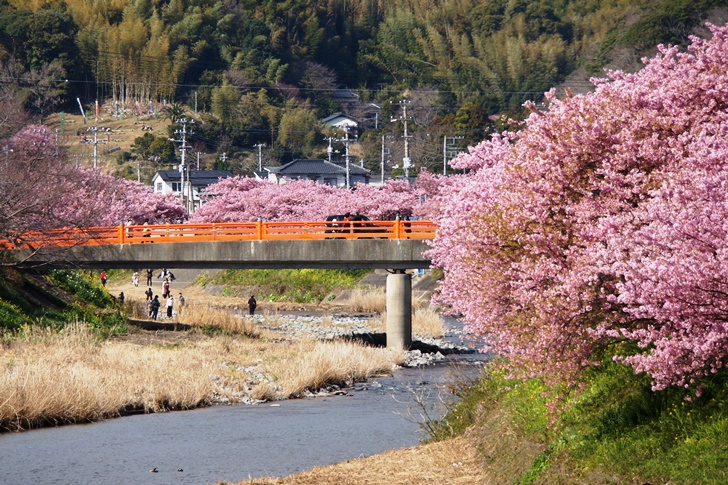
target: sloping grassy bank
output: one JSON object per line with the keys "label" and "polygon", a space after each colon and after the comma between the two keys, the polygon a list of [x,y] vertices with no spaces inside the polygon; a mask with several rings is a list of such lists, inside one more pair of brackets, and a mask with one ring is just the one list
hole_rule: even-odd
{"label": "sloping grassy bank", "polygon": [[249,293],[255,294],[258,299],[274,302],[281,301],[289,301],[299,303],[319,303],[335,289],[339,290],[352,288],[371,270],[325,270],[303,269],[298,270],[289,269],[229,270],[221,271],[211,278],[199,278],[196,282],[204,287],[208,284],[224,285],[223,296],[243,296]]}
{"label": "sloping grassy bank", "polygon": [[350,483],[389,484],[396,475],[397,483],[416,484],[422,483],[543,484],[605,484],[692,484],[728,484],[728,373],[724,372],[705,382],[703,395],[698,398],[686,391],[677,389],[656,393],[651,391],[648,380],[621,366],[610,364],[591,372],[586,390],[568,402],[567,409],[559,414],[557,423],[551,425],[543,387],[538,381],[520,382],[507,380],[499,373],[490,373],[471,387],[462,386],[461,400],[441,421],[428,424],[426,428],[432,435],[426,444],[340,464],[318,468],[288,477],[253,479],[239,483],[250,485],[298,485]]}
{"label": "sloping grassy bank", "polygon": [[724,372],[705,382],[700,398],[682,388],[653,393],[645,376],[635,376],[631,370],[615,364],[608,364],[589,375],[586,390],[570,400],[555,425],[550,426],[544,389],[537,380],[521,383],[506,380],[498,373],[492,373],[466,392],[461,402],[435,427],[435,441],[463,435],[478,448],[485,468],[494,483],[547,484],[561,483],[716,484],[728,484],[728,373]]}
{"label": "sloping grassy bank", "polygon": [[0,333],[16,331],[27,325],[60,329],[68,324],[82,321],[98,331],[106,334],[126,332],[125,320],[114,298],[100,286],[96,276],[92,272],[57,270],[46,272],[25,271],[21,272],[11,268],[0,269]]}

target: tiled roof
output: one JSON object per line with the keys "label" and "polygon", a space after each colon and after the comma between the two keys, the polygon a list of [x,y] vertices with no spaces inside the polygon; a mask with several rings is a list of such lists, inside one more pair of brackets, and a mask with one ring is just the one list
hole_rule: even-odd
{"label": "tiled roof", "polygon": [[[345,174],[346,169],[344,164],[330,162],[320,159],[297,159],[279,167],[265,167],[269,172],[279,174],[283,176],[304,175],[314,175]],[[370,172],[357,165],[350,163],[350,174],[359,175],[366,175]]]}
{"label": "tiled roof", "polygon": [[[187,173],[192,184],[193,185],[209,185],[217,182],[219,178],[225,178],[233,176],[232,172],[225,170],[192,170]],[[181,176],[179,170],[161,170],[157,172],[164,182],[176,182],[180,180]]]}
{"label": "tiled roof", "polygon": [[321,120],[322,123],[326,123],[330,122],[339,118],[344,119],[350,120],[356,123],[358,123],[358,121],[354,118],[340,112],[337,112]]}

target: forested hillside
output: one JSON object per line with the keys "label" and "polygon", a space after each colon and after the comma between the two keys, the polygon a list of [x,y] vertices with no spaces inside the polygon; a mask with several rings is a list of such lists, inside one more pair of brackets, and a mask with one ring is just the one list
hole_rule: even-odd
{"label": "forested hillside", "polygon": [[[112,101],[130,110],[150,102],[197,106],[202,123],[196,139],[210,152],[266,143],[268,159],[285,160],[293,156],[315,156],[325,152],[317,120],[340,110],[367,122],[360,157],[377,162],[382,135],[396,135],[402,124],[389,121],[401,115],[399,99],[409,99],[412,158],[421,166],[442,164],[442,136],[463,136],[462,146],[479,140],[496,126],[499,113],[517,117],[524,100],[536,100],[581,66],[597,74],[609,60],[613,48],[622,46],[639,51],[663,42],[682,43],[712,8],[728,4],[727,0],[382,0],[273,1],[229,0],[0,0],[0,58],[2,62],[4,99],[20,100],[41,120],[55,109],[77,110],[76,97],[85,105]],[[337,88],[352,88],[359,98],[351,104],[334,95]],[[364,109],[374,102],[381,108],[375,113]]]}

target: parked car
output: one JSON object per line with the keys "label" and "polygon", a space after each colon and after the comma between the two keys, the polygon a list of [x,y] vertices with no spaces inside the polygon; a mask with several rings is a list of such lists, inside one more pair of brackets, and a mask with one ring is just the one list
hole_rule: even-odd
{"label": "parked car", "polygon": [[383,231],[376,224],[372,223],[370,218],[365,215],[360,214],[348,215],[349,214],[342,215],[339,214],[335,215],[330,215],[326,217],[327,226],[326,233],[343,233],[347,232],[362,233],[377,233]]}

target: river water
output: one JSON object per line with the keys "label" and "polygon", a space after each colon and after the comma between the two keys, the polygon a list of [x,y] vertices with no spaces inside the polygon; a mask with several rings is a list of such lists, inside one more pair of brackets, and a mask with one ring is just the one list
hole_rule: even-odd
{"label": "river water", "polygon": [[[130,416],[97,423],[36,430],[20,433],[0,435],[0,483],[7,484],[203,484],[265,476],[283,476],[315,467],[379,453],[391,449],[416,445],[423,436],[421,425],[423,408],[432,417],[440,417],[446,410],[439,398],[450,399],[438,390],[444,382],[453,379],[453,366],[441,364],[422,368],[398,370],[393,377],[371,379],[356,386],[348,395],[285,401],[251,406],[218,406],[190,411]],[[456,374],[475,374],[478,366],[468,365]],[[472,365],[472,358],[463,360]]]}

